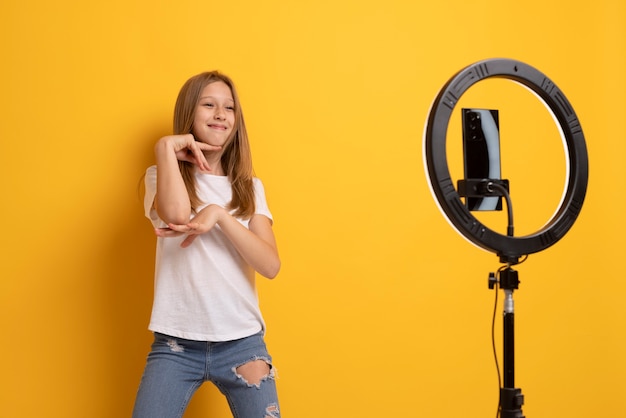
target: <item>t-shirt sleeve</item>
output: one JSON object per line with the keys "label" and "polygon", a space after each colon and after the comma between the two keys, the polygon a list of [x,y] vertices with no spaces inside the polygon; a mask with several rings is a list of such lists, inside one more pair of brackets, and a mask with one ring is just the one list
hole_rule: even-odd
{"label": "t-shirt sleeve", "polygon": [[154,201],[156,196],[157,184],[157,170],[155,164],[146,170],[145,179],[144,211],[145,215],[152,223],[155,228],[163,227],[165,226],[164,222],[160,219],[154,206]]}
{"label": "t-shirt sleeve", "polygon": [[268,205],[265,193],[264,187],[260,179],[254,177],[255,201],[255,214],[259,214],[268,217],[273,224],[273,218]]}

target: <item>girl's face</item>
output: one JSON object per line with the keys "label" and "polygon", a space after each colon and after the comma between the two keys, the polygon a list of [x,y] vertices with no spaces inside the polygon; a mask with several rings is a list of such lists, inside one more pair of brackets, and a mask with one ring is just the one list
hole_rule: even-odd
{"label": "girl's face", "polygon": [[217,146],[224,146],[229,138],[235,123],[235,105],[231,91],[227,84],[221,81],[217,81],[209,84],[203,89],[197,106],[195,112],[192,133],[197,141],[206,143]]}

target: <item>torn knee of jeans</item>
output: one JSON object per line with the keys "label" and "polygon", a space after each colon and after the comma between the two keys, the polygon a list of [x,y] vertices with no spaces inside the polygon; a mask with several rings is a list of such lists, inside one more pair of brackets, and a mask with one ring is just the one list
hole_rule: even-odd
{"label": "torn knee of jeans", "polygon": [[232,370],[235,374],[237,378],[241,379],[250,387],[255,387],[259,388],[262,382],[268,379],[273,379],[275,376],[275,370],[268,358],[256,357],[248,361],[232,368]]}
{"label": "torn knee of jeans", "polygon": [[267,407],[265,412],[266,414],[264,418],[279,418],[280,416],[280,412],[277,404],[273,403]]}

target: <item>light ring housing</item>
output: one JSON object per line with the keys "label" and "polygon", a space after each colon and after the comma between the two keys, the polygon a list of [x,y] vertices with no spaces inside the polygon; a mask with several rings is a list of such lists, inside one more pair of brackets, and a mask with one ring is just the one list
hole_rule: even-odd
{"label": "light ring housing", "polygon": [[[568,232],[581,211],[586,192],[588,180],[588,159],[585,141],[581,125],[571,105],[559,88],[546,76],[531,66],[515,60],[498,58],[480,61],[466,67],[453,76],[442,88],[431,106],[424,132],[424,157],[428,180],[432,191],[442,211],[455,229],[473,243],[479,247],[497,254],[504,260],[516,261],[519,257],[541,251],[556,243]],[[528,88],[540,98],[553,114],[561,129],[566,147],[569,166],[566,188],[560,205],[550,220],[540,229],[534,233],[519,237],[503,235],[490,229],[475,218],[463,203],[452,182],[447,162],[446,151],[446,139],[448,126],[452,112],[460,98],[471,86],[486,78],[501,78],[513,80]]]}

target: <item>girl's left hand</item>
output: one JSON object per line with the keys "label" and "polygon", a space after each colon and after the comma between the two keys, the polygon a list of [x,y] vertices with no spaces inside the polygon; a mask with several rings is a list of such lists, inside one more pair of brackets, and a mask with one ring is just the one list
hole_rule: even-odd
{"label": "girl's left hand", "polygon": [[154,230],[157,236],[166,238],[169,237],[175,237],[185,234],[188,236],[181,242],[181,247],[186,248],[193,242],[198,235],[208,232],[216,225],[219,219],[220,212],[225,210],[218,205],[209,205],[200,211],[189,223],[181,225],[172,224],[168,224],[168,228],[158,228]]}

